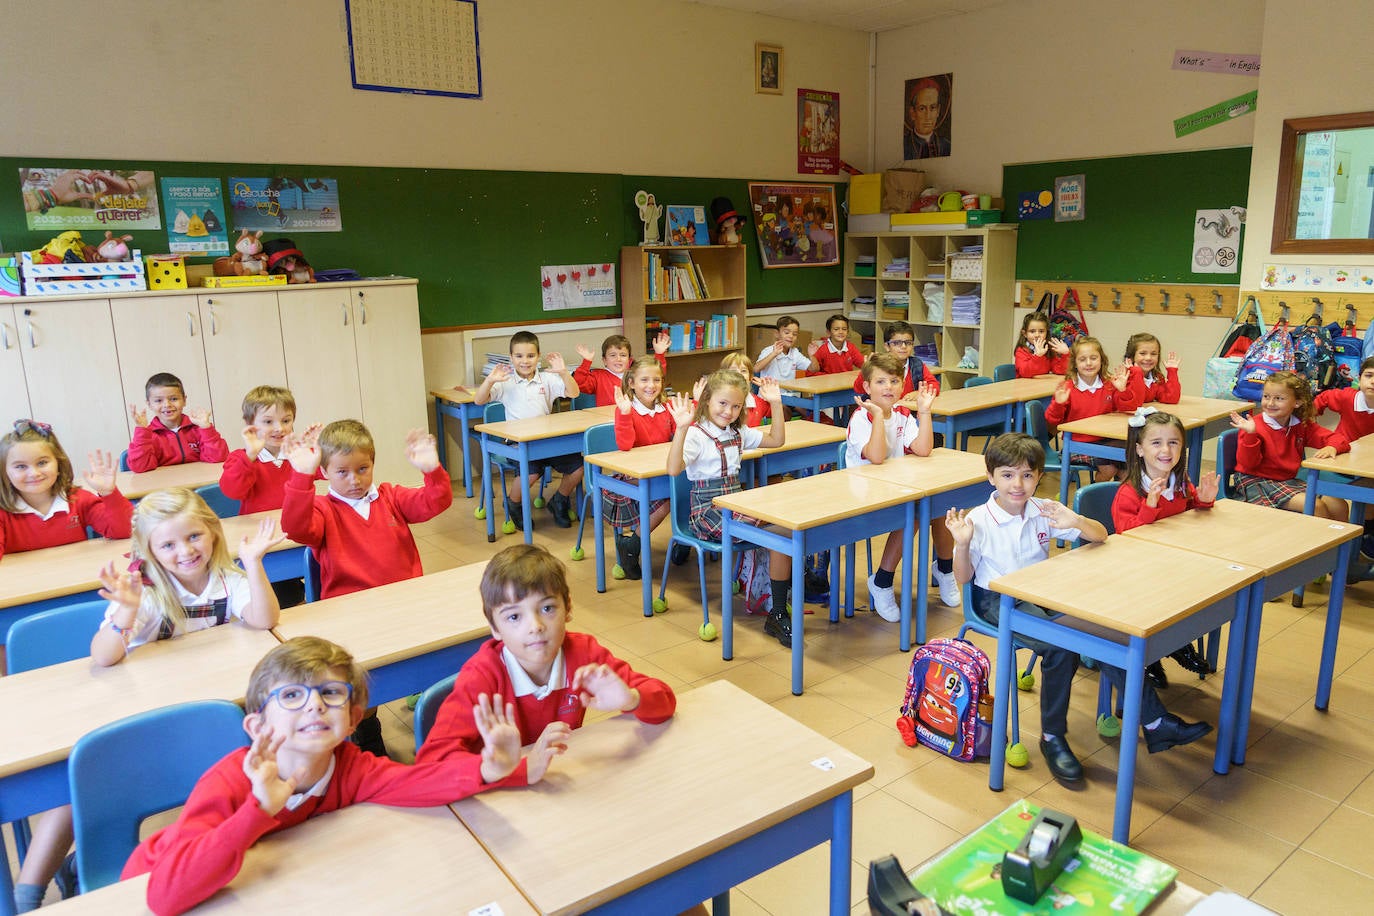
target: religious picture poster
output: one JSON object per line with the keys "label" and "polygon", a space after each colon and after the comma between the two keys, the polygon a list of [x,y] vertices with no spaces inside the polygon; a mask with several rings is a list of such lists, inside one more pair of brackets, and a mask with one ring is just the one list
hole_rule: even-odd
{"label": "religious picture poster", "polygon": [[262,230],[276,232],[341,232],[342,228],[337,179],[278,177],[229,178],[230,202],[234,229]]}
{"label": "religious picture poster", "polygon": [[903,115],[903,154],[905,160],[944,157],[951,155],[952,119],[952,72],[906,80],[905,85]]}
{"label": "religious picture poster", "polygon": [[1241,228],[1245,218],[1245,207],[1234,206],[1226,209],[1199,209],[1195,213],[1191,271],[1197,273],[1212,273],[1233,274],[1238,273],[1241,241]]}
{"label": "religious picture poster", "polygon": [[1038,191],[1024,192],[1019,195],[1017,214],[1020,221],[1026,221],[1050,219],[1053,215],[1052,205],[1054,200],[1054,195],[1049,189]]}
{"label": "religious picture poster", "polygon": [[751,182],[748,186],[752,214],[763,268],[833,266],[839,263],[834,185],[824,184],[768,184]]}
{"label": "religious picture poster", "polygon": [[230,251],[221,182],[219,178],[177,178],[163,177],[161,183],[162,199],[169,215],[167,231],[169,253],[184,255],[228,255]]}
{"label": "religious picture poster", "polygon": [[109,229],[118,235],[127,230],[153,230],[162,228],[155,175],[151,170],[44,167],[19,169],[21,192],[27,228],[35,231]]}
{"label": "religious picture poster", "polygon": [[573,265],[541,266],[540,273],[542,306],[544,311],[597,308],[610,312],[616,309],[615,265],[611,263]]}
{"label": "religious picture poster", "polygon": [[798,173],[838,175],[840,167],[840,93],[808,89],[798,89],[797,106],[798,134]]}
{"label": "religious picture poster", "polygon": [[1080,221],[1085,218],[1085,204],[1086,200],[1085,183],[1085,174],[1056,177],[1054,183],[1054,218],[1055,222]]}

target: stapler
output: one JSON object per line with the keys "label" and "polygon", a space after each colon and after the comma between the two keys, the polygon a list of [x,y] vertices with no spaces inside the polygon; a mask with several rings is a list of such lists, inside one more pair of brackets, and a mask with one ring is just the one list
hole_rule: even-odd
{"label": "stapler", "polygon": [[1029,904],[1035,904],[1056,879],[1077,853],[1082,840],[1082,833],[1074,817],[1046,809],[1033,820],[1025,836],[1015,849],[1005,853],[1001,873],[1003,891],[1008,896]]}
{"label": "stapler", "polygon": [[926,897],[912,885],[898,859],[894,855],[871,861],[868,882],[868,902],[871,916],[944,916],[945,912],[931,899]]}

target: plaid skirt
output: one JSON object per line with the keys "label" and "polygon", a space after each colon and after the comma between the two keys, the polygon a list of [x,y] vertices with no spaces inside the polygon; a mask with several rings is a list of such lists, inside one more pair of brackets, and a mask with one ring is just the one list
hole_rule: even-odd
{"label": "plaid skirt", "polygon": [[1243,501],[1273,508],[1283,508],[1293,497],[1303,497],[1306,491],[1305,482],[1297,478],[1281,481],[1235,472],[1233,476],[1234,485],[1238,494]]}
{"label": "plaid skirt", "polygon": [[[637,498],[609,491],[603,491],[603,517],[606,525],[621,529],[639,529],[639,503]],[[666,499],[651,500],[650,507],[651,513],[667,503]],[[620,481],[628,481],[630,478],[617,474],[609,475]]]}
{"label": "plaid skirt", "polygon": [[693,481],[689,496],[689,528],[692,534],[702,540],[718,543],[721,541],[723,524],[721,511],[713,505],[713,498],[741,490],[738,476]]}

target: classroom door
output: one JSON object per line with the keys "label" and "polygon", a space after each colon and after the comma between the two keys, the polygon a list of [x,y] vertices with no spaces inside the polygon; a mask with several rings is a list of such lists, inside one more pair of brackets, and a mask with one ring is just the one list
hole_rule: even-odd
{"label": "classroom door", "polygon": [[[169,372],[182,380],[189,408],[210,407],[211,400],[200,315],[195,297],[191,295],[167,296],[163,295],[112,300],[111,309],[122,380],[123,399],[127,404],[142,405],[146,404],[146,381],[154,373]],[[238,421],[235,415],[215,419],[231,448],[238,447]]]}
{"label": "classroom door", "polygon": [[6,424],[15,419],[32,417],[19,341],[19,327],[16,318],[14,305],[0,305],[0,424]]}
{"label": "classroom door", "polygon": [[[241,405],[244,395],[252,388],[259,385],[285,386],[287,382],[276,291],[253,291],[197,295],[207,369],[211,407],[216,417],[216,425],[222,435],[242,429]],[[240,437],[226,434],[225,439],[234,447]]]}

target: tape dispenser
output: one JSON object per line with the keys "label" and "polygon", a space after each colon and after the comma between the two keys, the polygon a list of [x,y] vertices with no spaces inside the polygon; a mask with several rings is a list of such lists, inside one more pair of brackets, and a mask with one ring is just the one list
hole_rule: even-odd
{"label": "tape dispenser", "polygon": [[1007,896],[1034,905],[1076,855],[1082,840],[1082,833],[1074,817],[1045,808],[1031,823],[1024,837],[1015,849],[1005,853],[1001,873],[1003,891]]}

